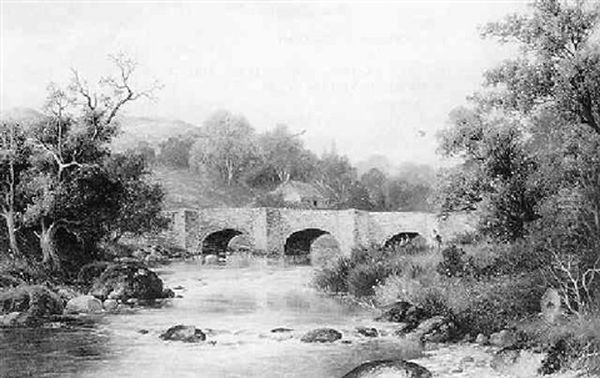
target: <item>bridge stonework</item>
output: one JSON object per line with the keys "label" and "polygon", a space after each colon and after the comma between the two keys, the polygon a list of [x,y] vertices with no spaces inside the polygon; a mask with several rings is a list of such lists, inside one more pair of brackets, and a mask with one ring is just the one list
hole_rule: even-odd
{"label": "bridge stonework", "polygon": [[[316,238],[314,235],[329,234],[336,240],[342,252],[348,255],[354,247],[366,247],[372,245],[382,245],[395,236],[401,234],[419,234],[430,244],[436,243],[435,236],[440,235],[444,241],[458,234],[474,230],[474,225],[468,216],[460,216],[443,219],[432,213],[410,212],[368,212],[351,209],[347,210],[305,210],[274,208],[206,208],[197,210],[185,209],[169,213],[172,220],[170,229],[167,233],[168,239],[174,244],[194,253],[201,253],[207,238],[220,232],[225,234],[225,245],[233,235],[244,235],[254,250],[271,254],[284,254],[287,242],[291,236],[310,231],[310,239]],[[308,240],[309,245],[313,240]]]}

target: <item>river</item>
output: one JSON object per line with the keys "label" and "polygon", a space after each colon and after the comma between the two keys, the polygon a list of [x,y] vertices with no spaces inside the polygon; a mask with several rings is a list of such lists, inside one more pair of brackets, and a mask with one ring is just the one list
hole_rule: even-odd
{"label": "river", "polygon": [[[156,308],[140,307],[117,314],[107,314],[95,317],[89,325],[64,329],[13,329],[0,331],[0,372],[3,377],[211,377],[339,377],[366,360],[385,358],[411,358],[418,354],[412,346],[393,336],[369,338],[358,335],[356,326],[372,326],[386,330],[384,325],[373,321],[374,313],[368,309],[319,293],[309,285],[314,272],[310,266],[290,266],[258,264],[243,268],[201,265],[197,262],[176,262],[156,270],[167,285],[181,295]],[[177,324],[195,325],[207,334],[207,342],[196,344],[162,341],[158,336],[168,328]],[[343,333],[343,340],[330,344],[301,343],[300,338],[306,331],[320,327],[332,327]],[[273,333],[269,330],[279,327],[292,328],[293,332]]]}

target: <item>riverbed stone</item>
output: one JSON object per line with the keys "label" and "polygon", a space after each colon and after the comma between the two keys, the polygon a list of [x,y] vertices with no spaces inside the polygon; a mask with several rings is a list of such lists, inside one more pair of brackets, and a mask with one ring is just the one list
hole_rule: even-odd
{"label": "riverbed stone", "polygon": [[302,342],[311,343],[316,343],[314,342],[322,343],[333,342],[338,340],[342,338],[342,334],[338,331],[334,329],[330,328],[321,328],[312,330],[303,335],[301,339]]}
{"label": "riverbed stone", "polygon": [[491,334],[489,339],[489,343],[494,346],[500,347],[501,348],[505,348],[513,345],[517,342],[517,337],[514,331],[508,330],[506,329],[499,332]]}
{"label": "riverbed stone", "polygon": [[203,259],[204,263],[205,264],[210,265],[214,265],[219,263],[219,256],[210,254],[203,257],[205,258]]}
{"label": "riverbed stone", "polygon": [[427,312],[423,309],[408,302],[404,301],[399,301],[391,305],[386,306],[383,313],[375,320],[382,321],[387,321],[399,323],[407,323],[415,325],[419,324],[421,320],[427,318]]}
{"label": "riverbed stone", "polygon": [[448,318],[443,316],[435,316],[420,323],[416,330],[414,332],[419,335],[421,341],[426,342],[441,343],[450,341],[455,336],[457,328],[455,322]]}
{"label": "riverbed stone", "polygon": [[118,303],[116,300],[112,299],[106,299],[103,303],[103,307],[105,311],[115,311],[118,307]]}
{"label": "riverbed stone", "polygon": [[356,331],[361,335],[367,337],[378,337],[379,334],[376,328],[371,327],[359,326],[360,327],[356,327]]}
{"label": "riverbed stone", "polygon": [[382,360],[370,361],[362,364],[343,376],[343,378],[368,378],[383,377],[422,378],[431,378],[432,376],[431,372],[424,367],[418,364],[399,359],[393,360]]}
{"label": "riverbed stone", "polygon": [[489,338],[485,335],[481,333],[479,333],[476,338],[475,341],[475,343],[481,345],[485,345],[489,342]]}
{"label": "riverbed stone", "polygon": [[171,341],[179,341],[192,343],[206,340],[206,335],[199,329],[194,326],[182,325],[177,325],[170,328],[160,335],[159,337],[164,340]]}
{"label": "riverbed stone", "polygon": [[491,368],[498,372],[508,376],[527,377],[536,376],[540,367],[542,364],[543,354],[539,353],[534,353],[528,350],[523,350],[514,346],[501,349],[495,353],[490,363]]}
{"label": "riverbed stone", "polygon": [[286,333],[294,331],[292,330],[294,329],[283,327],[276,327],[278,328],[271,329],[270,332],[273,333]]}
{"label": "riverbed stone", "polygon": [[63,304],[61,298],[55,293],[43,286],[37,285],[21,285],[15,288],[5,289],[0,291],[0,313],[5,314],[15,312],[24,312],[32,321],[34,318],[47,317],[56,314],[62,314],[63,310]]}
{"label": "riverbed stone", "polygon": [[406,335],[415,329],[417,325],[403,322],[399,322],[401,323],[398,323],[396,328],[394,331],[394,335],[399,336],[404,336]]}
{"label": "riverbed stone", "polygon": [[74,298],[68,301],[64,311],[66,314],[79,313],[95,313],[103,311],[103,306],[102,302],[93,296],[89,295],[82,295]]}
{"label": "riverbed stone", "polygon": [[132,262],[110,265],[95,281],[90,294],[100,299],[117,299],[123,301],[131,298],[144,299],[155,299],[163,297],[163,282],[155,273],[139,263]]}

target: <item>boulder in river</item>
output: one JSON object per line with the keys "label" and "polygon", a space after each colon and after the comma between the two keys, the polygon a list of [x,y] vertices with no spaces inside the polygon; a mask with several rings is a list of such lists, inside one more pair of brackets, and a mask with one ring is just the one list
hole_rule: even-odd
{"label": "boulder in river", "polygon": [[270,330],[271,333],[286,333],[294,331],[292,330],[294,329],[283,327],[279,327]]}
{"label": "boulder in river", "polygon": [[0,313],[6,314],[14,312],[21,312],[26,313],[29,322],[35,322],[40,318],[63,313],[63,304],[61,298],[56,294],[44,286],[34,285],[22,285],[20,286],[0,291]]}
{"label": "boulder in river", "polygon": [[432,377],[431,372],[422,366],[417,364],[399,359],[393,360],[382,360],[370,361],[362,364],[343,376],[343,378],[368,378],[383,377],[416,378],[428,378]]}
{"label": "boulder in river", "polygon": [[203,263],[209,265],[214,265],[219,263],[219,257],[216,255],[211,254],[204,256]]}
{"label": "boulder in river", "polygon": [[361,335],[367,337],[377,337],[379,334],[377,330],[377,329],[371,327],[359,326],[360,327],[356,327],[356,331]]}
{"label": "boulder in river", "polygon": [[301,341],[308,343],[313,343],[317,342],[320,343],[333,342],[342,338],[342,334],[338,331],[334,329],[328,328],[318,328],[320,329],[315,329],[308,332],[302,336]]}
{"label": "boulder in river", "polygon": [[505,348],[514,345],[517,341],[517,337],[514,331],[504,329],[499,332],[491,334],[489,339],[489,343],[494,346],[497,346],[501,348]]}
{"label": "boulder in river", "polygon": [[400,301],[388,306],[387,305],[381,316],[380,316],[375,320],[382,321],[387,321],[399,323],[401,322],[415,325],[428,316],[427,312],[423,309],[408,302],[404,301]]}
{"label": "boulder in river", "polygon": [[90,295],[82,295],[74,298],[68,301],[65,310],[65,314],[80,313],[93,313],[102,312],[103,308],[102,302],[96,298]]}
{"label": "boulder in river", "polygon": [[421,322],[415,331],[423,342],[428,342],[441,343],[450,341],[455,336],[457,328],[456,324],[449,318],[442,316],[435,316]]}
{"label": "boulder in river", "polygon": [[206,335],[199,329],[194,326],[181,325],[177,325],[170,328],[159,336],[161,339],[171,341],[194,342],[206,341]]}
{"label": "boulder in river", "polygon": [[107,298],[124,301],[131,298],[144,299],[153,299],[162,298],[164,294],[162,281],[155,273],[139,263],[129,262],[109,266],[95,281],[90,293],[92,295],[103,300]]}

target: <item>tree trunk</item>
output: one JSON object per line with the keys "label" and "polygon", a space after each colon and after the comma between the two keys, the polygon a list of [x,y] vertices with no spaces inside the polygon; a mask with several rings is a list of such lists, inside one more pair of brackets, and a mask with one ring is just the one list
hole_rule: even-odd
{"label": "tree trunk", "polygon": [[42,220],[41,224],[42,230],[39,236],[40,240],[40,247],[42,251],[43,259],[42,261],[44,265],[46,265],[55,270],[59,269],[61,264],[56,250],[55,236],[57,228],[55,223],[52,223],[48,228],[43,220]]}
{"label": "tree trunk", "polygon": [[8,211],[4,215],[6,222],[7,230],[9,238],[9,245],[11,250],[14,255],[20,255],[20,251],[18,245],[16,235],[16,229],[14,213],[13,211]]}

